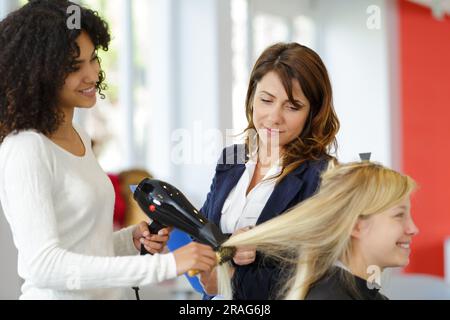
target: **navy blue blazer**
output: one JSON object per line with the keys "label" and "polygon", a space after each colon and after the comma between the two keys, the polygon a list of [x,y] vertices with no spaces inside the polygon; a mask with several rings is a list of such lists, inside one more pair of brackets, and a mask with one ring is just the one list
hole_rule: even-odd
{"label": "navy blue blazer", "polygon": [[[257,221],[257,225],[277,216],[311,196],[317,191],[319,185],[321,172],[326,168],[328,161],[324,159],[315,161],[306,161],[276,185],[261,214]],[[221,212],[225,201],[231,191],[237,184],[245,170],[246,154],[244,145],[234,145],[224,149],[221,157],[216,167],[216,171],[206,201],[200,210],[205,217],[220,227]],[[258,252],[255,261],[251,264],[244,266],[236,266],[233,282],[234,293],[233,300],[265,300],[277,298],[280,283],[281,271],[278,264],[272,262],[268,259],[264,259]]]}

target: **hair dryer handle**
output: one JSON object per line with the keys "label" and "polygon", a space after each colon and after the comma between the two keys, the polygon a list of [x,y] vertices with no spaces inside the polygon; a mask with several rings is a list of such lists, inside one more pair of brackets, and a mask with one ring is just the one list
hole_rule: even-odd
{"label": "hair dryer handle", "polygon": [[[150,224],[149,225],[149,230],[150,234],[158,234],[159,230],[163,229],[165,226],[161,224],[156,221],[154,221]],[[141,246],[140,255],[151,254],[145,248],[143,244],[141,244]]]}

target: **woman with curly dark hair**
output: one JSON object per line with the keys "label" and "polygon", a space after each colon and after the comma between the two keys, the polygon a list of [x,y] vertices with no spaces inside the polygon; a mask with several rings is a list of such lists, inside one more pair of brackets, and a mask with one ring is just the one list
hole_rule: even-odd
{"label": "woman with curly dark hair", "polygon": [[[157,282],[177,276],[194,267],[207,272],[216,264],[215,254],[210,247],[193,243],[172,253],[160,254],[168,238],[168,229],[163,229],[159,235],[150,235],[146,222],[113,233],[114,191],[111,182],[100,167],[92,152],[90,138],[81,128],[72,122],[75,107],[90,108],[96,103],[96,94],[104,89],[104,77],[97,54],[98,49],[107,50],[110,40],[107,24],[95,12],[65,0],[32,0],[28,4],[7,16],[0,24],[0,197],[3,210],[11,228],[15,244],[18,250],[18,273],[25,280],[20,299],[116,299],[122,297],[121,287],[137,286]],[[68,21],[70,17],[69,12],[79,13],[80,29],[69,28]],[[142,243],[154,256],[137,256]]]}
{"label": "woman with curly dark hair", "polygon": [[[318,188],[321,173],[334,158],[330,155],[332,147],[337,148],[336,135],[339,129],[339,122],[333,107],[332,89],[327,70],[320,57],[313,50],[296,43],[280,43],[267,48],[257,60],[250,77],[246,101],[246,113],[248,124],[246,131],[246,143],[225,149],[217,167],[211,190],[201,211],[210,220],[219,225],[224,233],[233,234],[244,232],[252,227],[277,216],[313,195]],[[233,273],[234,299],[249,299],[254,300],[276,298],[283,279],[279,263],[266,259],[252,247],[238,248],[233,260],[234,266]],[[202,274],[201,281],[207,293],[212,295],[217,293],[216,272]]]}

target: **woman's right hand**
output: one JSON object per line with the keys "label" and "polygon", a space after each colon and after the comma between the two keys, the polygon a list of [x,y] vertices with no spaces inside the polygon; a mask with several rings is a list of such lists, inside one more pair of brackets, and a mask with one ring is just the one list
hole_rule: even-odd
{"label": "woman's right hand", "polygon": [[[211,295],[217,295],[218,293],[217,271],[217,267],[213,267],[215,268],[210,272],[201,272],[200,275],[199,279],[202,286],[206,294]],[[234,274],[235,270],[234,268],[230,268],[230,275],[229,273],[230,278],[232,278]]]}
{"label": "woman's right hand", "polygon": [[216,254],[210,246],[202,244],[196,242],[192,242],[178,249],[173,252],[175,258],[177,271],[177,275],[180,275],[190,270],[197,270],[201,272],[211,272],[213,268],[217,265],[217,259]]}
{"label": "woman's right hand", "polygon": [[199,279],[202,286],[206,294],[211,295],[216,295],[218,294],[217,273],[217,269],[215,268],[210,272],[201,272],[200,275]]}

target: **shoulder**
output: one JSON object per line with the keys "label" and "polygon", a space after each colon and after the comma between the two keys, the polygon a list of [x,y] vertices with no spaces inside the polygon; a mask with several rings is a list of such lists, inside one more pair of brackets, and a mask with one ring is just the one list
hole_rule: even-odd
{"label": "shoulder", "polygon": [[224,148],[219,158],[217,163],[216,170],[226,170],[231,168],[237,165],[245,165],[247,159],[247,155],[246,148],[245,144],[235,144]]}
{"label": "shoulder", "polygon": [[45,152],[45,138],[42,134],[31,130],[10,134],[4,140],[0,147],[0,155],[2,158],[7,155],[11,155],[14,154],[24,156],[41,154]]}
{"label": "shoulder", "polygon": [[35,176],[45,174],[52,171],[53,165],[52,157],[49,150],[47,138],[42,134],[32,131],[24,131],[22,132],[8,135],[4,140],[0,147],[0,169],[2,178],[7,177],[16,179],[20,176],[29,178]]}
{"label": "shoulder", "polygon": [[334,161],[333,158],[331,158],[324,156],[316,160],[308,160],[307,163],[307,170],[313,172],[317,173],[321,173],[326,170],[330,163],[330,161]]}
{"label": "shoulder", "polygon": [[9,143],[14,143],[28,141],[34,141],[34,142],[38,141],[42,139],[43,134],[40,133],[34,130],[24,130],[26,131],[22,131],[14,133],[9,134],[4,140],[4,142],[2,145]]}
{"label": "shoulder", "polygon": [[307,160],[299,165],[296,169],[295,169],[289,174],[298,176],[304,181],[310,181],[316,184],[318,183],[322,174],[328,167],[331,160],[327,157],[323,157],[316,160]]}
{"label": "shoulder", "polygon": [[339,277],[339,273],[333,273],[325,276],[314,284],[310,289],[307,295],[306,294],[305,300],[353,300],[353,298],[343,284]]}

